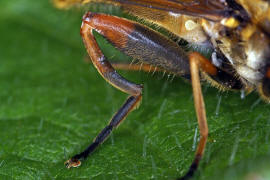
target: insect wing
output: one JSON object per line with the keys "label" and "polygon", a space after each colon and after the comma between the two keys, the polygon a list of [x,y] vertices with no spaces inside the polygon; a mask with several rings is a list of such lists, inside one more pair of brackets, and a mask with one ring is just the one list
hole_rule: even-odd
{"label": "insect wing", "polygon": [[56,7],[61,8],[67,8],[76,5],[81,5],[95,3],[104,3],[113,4],[117,6],[120,6],[124,8],[137,8],[141,7],[154,10],[174,13],[177,14],[188,15],[192,16],[205,18],[214,21],[218,21],[222,19],[226,15],[228,11],[228,7],[224,2],[224,0],[53,0]]}
{"label": "insect wing", "polygon": [[192,16],[205,18],[214,21],[218,21],[225,17],[229,9],[228,8],[223,2],[222,0],[216,0],[218,1],[210,0],[177,0],[113,0],[119,3],[125,10],[125,8],[129,8],[129,9],[133,7],[136,8],[141,7],[158,10],[159,11],[164,11],[177,14],[188,15]]}

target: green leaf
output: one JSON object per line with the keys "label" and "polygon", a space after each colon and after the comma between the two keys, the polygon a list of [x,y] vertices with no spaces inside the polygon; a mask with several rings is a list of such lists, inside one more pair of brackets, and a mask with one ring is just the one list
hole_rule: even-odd
{"label": "green leaf", "polygon": [[[119,72],[126,78],[144,85],[143,101],[139,109],[131,113],[128,117],[106,142],[78,168],[68,170],[64,166],[64,161],[85,148],[105,125],[125,100],[127,96],[109,85],[103,80],[91,64],[84,62],[87,56],[79,34],[81,20],[84,10],[77,10],[63,11],[55,9],[49,1],[10,0],[0,2],[0,104],[0,179],[173,179],[185,173],[192,161],[199,134],[195,114],[190,84],[178,78],[171,82],[158,73],[153,76],[147,73],[139,72]],[[264,179],[270,179],[270,145],[269,141],[270,127],[270,114],[269,105],[260,100],[259,96],[255,93],[249,95],[243,100],[238,92],[220,92],[206,84],[203,87],[210,133],[205,155],[195,179],[252,179],[260,177]],[[126,56],[120,54],[100,38],[99,42],[104,52],[110,59],[125,60]],[[115,9],[116,14],[122,14]]]}

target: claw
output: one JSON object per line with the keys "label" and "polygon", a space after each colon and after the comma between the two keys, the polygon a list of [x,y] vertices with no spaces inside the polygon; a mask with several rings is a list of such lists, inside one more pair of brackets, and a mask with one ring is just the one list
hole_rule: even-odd
{"label": "claw", "polygon": [[80,160],[71,158],[72,159],[70,159],[66,161],[65,161],[64,165],[65,163],[66,168],[68,168],[68,169],[72,167],[79,167],[81,165],[81,161]]}

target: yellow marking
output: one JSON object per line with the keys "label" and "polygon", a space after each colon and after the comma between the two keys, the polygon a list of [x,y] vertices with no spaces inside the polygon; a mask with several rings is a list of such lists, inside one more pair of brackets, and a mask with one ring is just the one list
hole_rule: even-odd
{"label": "yellow marking", "polygon": [[249,25],[241,31],[241,34],[242,40],[247,41],[248,41],[250,37],[254,34],[255,31],[256,33],[256,27],[253,25]]}
{"label": "yellow marking", "polygon": [[238,27],[240,23],[239,22],[239,21],[232,17],[228,18],[226,18],[221,20],[221,24],[229,28],[234,28]]}

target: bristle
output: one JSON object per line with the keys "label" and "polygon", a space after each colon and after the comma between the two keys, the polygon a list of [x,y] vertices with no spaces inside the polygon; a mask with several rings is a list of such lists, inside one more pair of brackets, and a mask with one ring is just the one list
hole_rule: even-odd
{"label": "bristle", "polygon": [[163,79],[166,73],[165,69],[162,76]]}
{"label": "bristle", "polygon": [[154,75],[157,69],[157,67],[155,67],[153,72],[152,73],[152,77]]}
{"label": "bristle", "polygon": [[167,76],[167,80],[168,82],[171,76],[170,72]]}
{"label": "bristle", "polygon": [[151,64],[148,72],[149,73],[150,73],[152,68],[152,66]]}
{"label": "bristle", "polygon": [[170,81],[171,83],[173,81],[176,75],[174,73]]}
{"label": "bristle", "polygon": [[133,65],[136,60],[137,59],[132,58],[131,63],[129,65],[129,69],[130,69],[132,65]]}
{"label": "bristle", "polygon": [[141,71],[143,64],[143,62],[141,62],[140,68],[140,72]]}
{"label": "bristle", "polygon": [[217,88],[218,90],[222,91],[231,90],[227,88],[221,84],[220,84],[215,81],[206,73],[202,72],[201,75],[202,73],[202,78],[207,81],[210,85]]}

